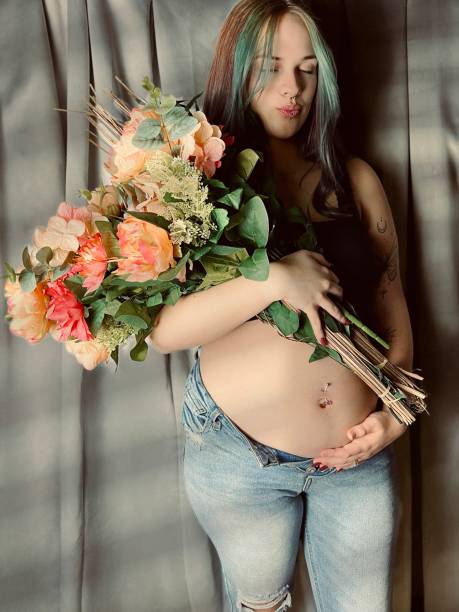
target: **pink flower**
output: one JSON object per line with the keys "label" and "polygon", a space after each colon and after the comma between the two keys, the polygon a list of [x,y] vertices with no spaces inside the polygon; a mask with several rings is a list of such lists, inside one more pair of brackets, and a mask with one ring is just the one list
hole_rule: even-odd
{"label": "pink flower", "polygon": [[207,141],[202,149],[198,149],[195,160],[195,164],[198,169],[202,169],[208,178],[212,178],[215,173],[217,168],[221,166],[221,158],[223,155],[225,148],[225,144],[221,139],[214,137],[210,137]]}
{"label": "pink flower", "polygon": [[75,295],[64,285],[63,281],[69,276],[73,275],[75,272],[72,267],[69,271],[54,281],[48,284],[45,291],[50,298],[46,314],[47,318],[56,322],[56,333],[58,341],[63,341],[67,340],[71,337],[84,341],[92,339],[93,337],[84,318],[84,307],[77,299]]}
{"label": "pink flower", "polygon": [[85,341],[68,341],[64,343],[67,351],[75,356],[78,362],[87,370],[91,370],[98,366],[100,363],[108,361],[110,357],[110,350],[101,344],[95,339]]}
{"label": "pink flower", "polygon": [[166,230],[155,225],[130,216],[117,226],[117,233],[121,253],[126,259],[118,259],[118,268],[113,274],[128,275],[127,280],[140,282],[157,278],[160,273],[176,265],[173,256],[173,245]]}
{"label": "pink flower", "polygon": [[4,286],[4,291],[7,298],[7,314],[11,316],[10,329],[13,334],[24,338],[31,343],[37,343],[47,334],[50,327],[50,323],[46,317],[47,304],[49,300],[44,290],[46,285],[44,282],[39,282],[34,290],[30,292],[23,292],[18,281],[14,283],[7,279]]}
{"label": "pink flower", "polygon": [[224,153],[226,146],[225,141],[221,138],[222,134],[220,127],[209,123],[204,113],[198,111],[193,113],[194,117],[198,120],[198,124],[195,129],[184,137],[180,139],[181,145],[180,155],[182,159],[187,160],[194,156],[196,168],[203,170],[207,177],[210,178],[215,174],[216,169],[222,165],[220,161]]}
{"label": "pink flower", "polygon": [[93,236],[84,240],[82,245],[79,250],[72,269],[74,273],[78,273],[85,278],[83,285],[91,292],[97,289],[102,282],[104,278],[108,263],[108,258],[99,232]]}

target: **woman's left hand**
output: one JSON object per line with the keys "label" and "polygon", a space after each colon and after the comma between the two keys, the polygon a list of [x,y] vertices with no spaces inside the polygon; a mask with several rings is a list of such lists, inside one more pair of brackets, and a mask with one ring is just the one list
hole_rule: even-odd
{"label": "woman's left hand", "polygon": [[334,467],[340,469],[353,469],[355,458],[360,463],[376,454],[403,434],[409,426],[399,423],[386,407],[382,409],[371,413],[360,423],[348,429],[346,434],[350,442],[341,447],[324,449],[313,459],[313,464],[320,463],[330,468]]}

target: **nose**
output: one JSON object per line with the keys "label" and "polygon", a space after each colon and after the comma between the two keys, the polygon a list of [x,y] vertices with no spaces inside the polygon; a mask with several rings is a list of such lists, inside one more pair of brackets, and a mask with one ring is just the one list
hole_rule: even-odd
{"label": "nose", "polygon": [[281,91],[283,95],[296,96],[300,95],[301,89],[300,79],[299,75],[296,75],[294,71],[285,71],[281,84]]}

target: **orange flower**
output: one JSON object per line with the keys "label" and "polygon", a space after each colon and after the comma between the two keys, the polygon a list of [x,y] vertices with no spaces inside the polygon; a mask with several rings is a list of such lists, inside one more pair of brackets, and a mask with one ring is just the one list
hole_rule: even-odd
{"label": "orange flower", "polygon": [[30,292],[23,292],[18,281],[14,283],[7,279],[4,286],[4,291],[7,298],[7,314],[11,316],[10,329],[13,334],[24,338],[31,343],[37,343],[47,334],[50,327],[50,322],[46,317],[46,312],[49,299],[44,291],[46,283],[42,282],[38,283],[35,289]]}
{"label": "orange flower", "polygon": [[191,157],[195,157],[195,164],[198,169],[202,169],[208,179],[214,175],[217,168],[221,165],[220,161],[224,153],[226,146],[225,142],[221,139],[222,133],[219,127],[208,122],[204,113],[200,111],[192,112],[194,117],[198,120],[198,124],[195,129],[184,137],[180,139],[181,145],[180,155],[182,159],[187,160]]}
{"label": "orange flower", "polygon": [[140,282],[157,278],[160,273],[176,265],[173,256],[173,245],[166,230],[155,225],[130,216],[117,226],[117,235],[121,253],[126,259],[118,259],[118,268],[113,274],[128,275],[127,280]]}
{"label": "orange flower", "polygon": [[83,286],[87,288],[89,292],[95,291],[103,281],[108,263],[107,255],[102,241],[101,234],[98,233],[93,236],[85,239],[79,250],[72,269],[74,273],[79,273],[84,279]]}
{"label": "orange flower", "polygon": [[100,363],[108,361],[110,355],[110,351],[96,340],[92,339],[87,341],[66,341],[65,346],[67,351],[75,356],[76,360],[87,370],[91,370],[98,366]]}

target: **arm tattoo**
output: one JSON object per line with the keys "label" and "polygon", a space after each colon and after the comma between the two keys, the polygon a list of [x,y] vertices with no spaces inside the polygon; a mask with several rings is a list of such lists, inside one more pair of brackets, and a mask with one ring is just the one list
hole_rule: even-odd
{"label": "arm tattoo", "polygon": [[397,278],[398,256],[398,245],[396,244],[394,249],[388,257],[385,263],[386,267],[386,271],[389,281],[393,281]]}
{"label": "arm tattoo", "polygon": [[381,217],[377,222],[377,231],[380,233],[385,233],[387,229],[387,221]]}

